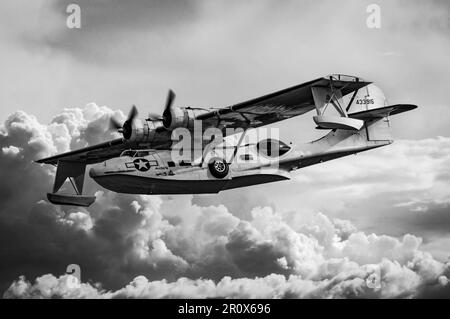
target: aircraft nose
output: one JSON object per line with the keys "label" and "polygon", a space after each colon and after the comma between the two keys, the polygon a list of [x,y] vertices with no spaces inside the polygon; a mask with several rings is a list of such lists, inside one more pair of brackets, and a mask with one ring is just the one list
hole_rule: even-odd
{"label": "aircraft nose", "polygon": [[92,166],[94,167],[90,168],[89,172],[89,176],[92,178],[93,178],[103,175],[103,171],[100,167],[96,166]]}

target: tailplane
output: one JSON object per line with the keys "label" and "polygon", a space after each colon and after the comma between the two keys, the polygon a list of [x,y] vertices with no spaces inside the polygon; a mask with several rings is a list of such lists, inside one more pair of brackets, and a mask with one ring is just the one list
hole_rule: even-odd
{"label": "tailplane", "polygon": [[384,107],[372,109],[367,110],[349,114],[348,117],[356,119],[363,120],[365,124],[365,128],[368,141],[392,141],[393,139],[391,132],[391,126],[389,116],[412,110],[418,107],[416,105],[404,104],[398,104],[396,105],[386,106]]}
{"label": "tailplane", "polygon": [[368,141],[392,141],[391,131],[390,116],[415,109],[418,106],[409,104],[402,104],[388,105],[386,98],[382,90],[373,84],[370,84],[365,87],[360,89],[353,94],[350,98],[347,109],[347,116],[352,119],[364,121],[364,127],[361,129],[365,131]]}
{"label": "tailplane", "polygon": [[378,119],[408,111],[415,109],[418,106],[410,104],[398,104],[394,105],[388,106],[378,108],[365,110],[353,113],[347,115],[352,118],[364,120],[365,121]]}

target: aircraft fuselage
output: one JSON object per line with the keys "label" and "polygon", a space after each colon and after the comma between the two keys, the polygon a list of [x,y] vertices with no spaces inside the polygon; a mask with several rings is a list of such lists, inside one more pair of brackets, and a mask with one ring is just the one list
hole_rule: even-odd
{"label": "aircraft fuselage", "polygon": [[152,150],[126,151],[120,156],[95,165],[89,171],[90,176],[99,184],[105,188],[120,193],[143,194],[200,194],[217,193],[224,190],[290,179],[293,170],[382,146],[390,144],[391,140],[381,141],[370,141],[367,137],[365,129],[357,133],[344,131],[330,132],[325,138],[296,147],[290,147],[283,143],[278,141],[276,154],[268,154],[259,148],[259,143],[239,148],[231,160],[226,160],[228,168],[225,176],[216,177],[207,161],[174,161],[172,152],[168,150]]}

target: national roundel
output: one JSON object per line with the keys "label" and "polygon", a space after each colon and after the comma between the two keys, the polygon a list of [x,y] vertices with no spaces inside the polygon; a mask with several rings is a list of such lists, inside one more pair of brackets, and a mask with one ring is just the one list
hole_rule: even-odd
{"label": "national roundel", "polygon": [[150,164],[148,160],[141,158],[137,159],[136,158],[133,162],[136,169],[142,172],[149,170],[150,166]]}

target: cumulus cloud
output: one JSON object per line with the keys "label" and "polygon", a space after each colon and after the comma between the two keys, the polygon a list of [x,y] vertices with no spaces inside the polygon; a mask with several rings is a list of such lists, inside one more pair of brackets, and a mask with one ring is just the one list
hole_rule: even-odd
{"label": "cumulus cloud", "polygon": [[[345,258],[341,259],[330,259],[320,267],[324,277],[315,279],[307,278],[297,274],[285,275],[273,273],[263,277],[247,278],[233,278],[226,276],[217,282],[210,279],[190,279],[183,277],[169,283],[166,279],[150,281],[144,276],[137,276],[126,286],[115,291],[106,291],[98,284],[83,283],[77,287],[73,287],[68,284],[68,275],[56,276],[49,274],[37,278],[33,284],[22,277],[12,283],[4,294],[5,298],[52,298],[56,297],[71,298],[247,298],[376,298],[418,297],[426,289],[431,289],[444,291],[448,284],[449,266],[438,263],[428,254],[417,252],[416,256],[406,264],[384,258],[376,265],[360,265]],[[373,288],[368,285],[367,280],[374,273],[374,269],[381,274],[379,287]]]}
{"label": "cumulus cloud", "polygon": [[[90,104],[82,109],[66,109],[47,125],[40,124],[34,117],[19,111],[9,117],[0,133],[0,158],[1,170],[0,194],[4,200],[0,204],[0,257],[4,264],[0,272],[0,284],[6,298],[130,298],[134,297],[157,298],[189,297],[272,298],[288,297],[311,298],[423,297],[431,294],[444,295],[448,292],[449,264],[438,260],[422,249],[422,239],[412,234],[392,236],[363,232],[350,221],[315,212],[308,218],[299,218],[307,208],[285,213],[264,202],[246,206],[249,211],[236,214],[224,204],[196,200],[191,196],[148,196],[116,194],[105,190],[97,190],[97,202],[87,209],[53,206],[46,201],[44,195],[51,186],[55,169],[33,163],[35,159],[69,149],[90,144],[109,137],[105,124],[110,115],[124,116],[107,108]],[[397,152],[406,158],[415,153],[430,161],[448,156],[445,137],[404,146],[402,142]],[[76,263],[81,267],[81,286],[73,288],[70,276],[64,273],[67,265]],[[369,159],[365,165],[367,179],[382,179],[376,163]],[[349,187],[359,182],[356,174],[345,181],[337,178],[331,182]],[[441,143],[438,153],[433,149],[424,154],[423,150],[432,142]],[[367,280],[374,275],[378,276],[380,287],[371,288]],[[409,165],[407,160],[386,169],[390,175],[400,165]],[[431,165],[422,162],[423,170],[433,172]],[[429,198],[445,200],[438,192]],[[426,179],[417,187],[434,184]],[[405,178],[400,172],[396,172],[395,179]],[[6,248],[12,241],[15,250]],[[415,151],[415,145],[423,146]],[[35,278],[32,282],[25,278]]]}
{"label": "cumulus cloud", "polygon": [[[270,192],[271,203],[276,203],[276,210],[283,211],[292,221],[310,219],[318,210],[330,217],[346,220],[351,220],[355,227],[368,232],[382,233],[400,237],[409,232],[424,237],[426,245],[431,240],[447,238],[450,224],[449,204],[450,200],[450,180],[449,176],[450,162],[449,137],[437,136],[439,137],[417,140],[397,140],[390,146],[302,169],[295,173],[292,182],[268,185],[263,189],[254,188],[250,194],[256,198]],[[445,261],[450,252],[443,246],[439,254]],[[302,214],[296,212],[301,202]]]}

